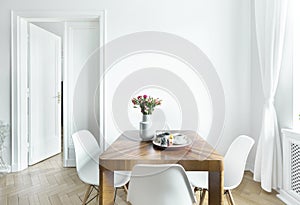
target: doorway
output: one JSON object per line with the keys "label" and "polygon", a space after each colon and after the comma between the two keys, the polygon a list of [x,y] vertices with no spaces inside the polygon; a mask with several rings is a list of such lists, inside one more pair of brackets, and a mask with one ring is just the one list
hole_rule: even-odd
{"label": "doorway", "polygon": [[[31,136],[33,128],[36,128],[36,124],[32,124],[32,103],[28,97],[30,90],[27,85],[30,85],[30,74],[31,69],[27,59],[30,59],[30,48],[28,38],[28,34],[30,30],[30,25],[33,24],[43,27],[42,24],[53,24],[58,23],[63,25],[62,53],[59,57],[62,63],[62,73],[61,71],[62,80],[57,82],[57,90],[56,95],[52,96],[55,101],[61,103],[58,109],[62,112],[56,112],[57,120],[55,123],[62,131],[62,138],[56,138],[56,144],[59,144],[59,150],[56,145],[56,151],[51,153],[63,151],[63,163],[65,167],[75,166],[75,157],[73,143],[71,137],[72,133],[78,130],[73,125],[72,95],[75,85],[72,83],[78,74],[71,66],[75,58],[69,55],[77,52],[71,49],[74,41],[71,37],[75,35],[80,38],[95,39],[96,43],[92,42],[87,45],[97,46],[97,49],[104,45],[104,11],[94,12],[90,13],[84,12],[18,12],[14,11],[12,14],[12,124],[12,171],[18,171],[27,168],[30,164],[38,162],[38,160],[30,161],[30,155],[32,147],[36,148],[40,146],[35,139]],[[71,29],[79,25],[81,34],[77,35],[76,29]],[[86,47],[86,43],[81,50],[77,44],[77,49],[83,51]],[[103,59],[103,53],[99,52],[99,59]],[[98,66],[99,70],[103,67],[101,61]],[[86,49],[94,50],[95,48],[90,47]],[[40,117],[35,118],[40,120]],[[47,120],[41,119],[45,122]],[[88,129],[83,126],[82,128]],[[47,30],[45,28],[40,29]]]}

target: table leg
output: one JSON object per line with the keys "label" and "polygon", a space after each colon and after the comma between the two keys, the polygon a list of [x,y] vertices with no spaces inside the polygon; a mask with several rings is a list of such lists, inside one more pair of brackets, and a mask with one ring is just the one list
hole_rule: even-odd
{"label": "table leg", "polygon": [[220,171],[222,172],[209,172],[209,188],[208,186],[209,192],[209,200],[208,198],[209,203],[207,204],[212,205],[223,205],[224,184],[224,171]]}
{"label": "table leg", "polygon": [[99,205],[113,205],[114,203],[114,175],[113,171],[109,170],[105,168],[100,165],[99,180]]}

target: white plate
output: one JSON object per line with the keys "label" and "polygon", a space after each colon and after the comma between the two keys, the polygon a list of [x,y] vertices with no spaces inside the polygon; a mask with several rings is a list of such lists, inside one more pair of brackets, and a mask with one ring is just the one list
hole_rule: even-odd
{"label": "white plate", "polygon": [[183,140],[179,142],[171,143],[169,146],[165,145],[161,145],[158,141],[157,143],[156,139],[152,141],[153,145],[154,145],[161,148],[182,148],[188,146],[190,146],[192,144],[192,140],[189,137],[185,136],[184,135],[184,140]]}

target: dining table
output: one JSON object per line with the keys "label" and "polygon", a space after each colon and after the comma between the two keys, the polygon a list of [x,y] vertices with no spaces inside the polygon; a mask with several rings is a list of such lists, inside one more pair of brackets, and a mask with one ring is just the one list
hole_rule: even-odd
{"label": "dining table", "polygon": [[223,205],[224,172],[223,157],[212,146],[195,131],[187,130],[170,130],[169,133],[179,133],[189,138],[190,143],[185,146],[173,147],[172,146],[164,148],[155,146],[152,141],[143,141],[139,136],[139,130],[129,130],[122,133],[99,157],[99,205],[114,205],[114,171],[130,171],[137,164],[179,164],[183,166],[186,171],[208,171],[208,191],[209,189],[208,202],[209,205]]}

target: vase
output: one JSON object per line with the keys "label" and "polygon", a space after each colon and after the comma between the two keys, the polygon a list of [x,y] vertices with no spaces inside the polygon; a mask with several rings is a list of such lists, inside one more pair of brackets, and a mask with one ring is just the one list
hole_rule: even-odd
{"label": "vase", "polygon": [[151,115],[143,115],[142,121],[140,123],[140,138],[144,141],[151,141],[153,139],[154,135],[154,133],[152,129],[151,128],[152,126]]}

